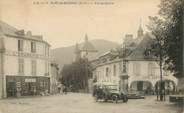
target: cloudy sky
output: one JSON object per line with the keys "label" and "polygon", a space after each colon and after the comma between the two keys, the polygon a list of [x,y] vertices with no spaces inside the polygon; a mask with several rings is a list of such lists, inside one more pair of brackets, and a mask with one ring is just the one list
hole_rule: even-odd
{"label": "cloudy sky", "polygon": [[[52,48],[55,48],[69,46],[74,44],[77,42],[79,43],[83,41],[85,34],[88,34],[90,40],[97,39],[103,39],[113,41],[118,43],[122,42],[123,38],[126,33],[131,33],[135,36],[141,20],[142,20],[142,25],[144,30],[146,31],[146,24],[148,24],[148,16],[152,16],[157,14],[158,8],[159,0],[79,0],[82,1],[113,1],[115,4],[107,5],[85,5],[87,4],[81,5],[76,5],[50,4],[46,4],[46,2],[55,1],[60,2],[65,0],[4,0],[0,0],[0,20],[1,20],[19,29],[31,30],[35,34],[39,34],[43,35],[45,40],[49,42],[52,46]],[[33,3],[37,3],[35,2],[44,3],[38,5]],[[80,1],[78,0],[69,0],[72,1]]]}

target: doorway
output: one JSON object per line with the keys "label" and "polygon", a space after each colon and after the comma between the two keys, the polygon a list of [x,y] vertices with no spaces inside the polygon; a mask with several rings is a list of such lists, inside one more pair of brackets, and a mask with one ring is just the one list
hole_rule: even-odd
{"label": "doorway", "polygon": [[7,97],[16,97],[16,82],[12,81],[13,82],[7,82]]}
{"label": "doorway", "polygon": [[138,81],[137,84],[137,89],[138,91],[142,91],[143,89],[143,81]]}

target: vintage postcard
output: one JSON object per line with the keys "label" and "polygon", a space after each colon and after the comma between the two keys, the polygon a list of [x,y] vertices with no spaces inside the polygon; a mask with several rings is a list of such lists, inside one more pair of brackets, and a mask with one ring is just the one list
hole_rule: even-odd
{"label": "vintage postcard", "polygon": [[184,70],[183,66],[184,60],[183,44],[184,40],[184,0],[0,0],[0,113],[184,113]]}

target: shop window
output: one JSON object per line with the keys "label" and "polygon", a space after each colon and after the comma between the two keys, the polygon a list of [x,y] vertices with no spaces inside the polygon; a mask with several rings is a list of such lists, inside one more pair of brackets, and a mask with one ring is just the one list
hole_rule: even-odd
{"label": "shop window", "polygon": [[44,85],[42,81],[40,82],[40,86],[42,89]]}
{"label": "shop window", "polygon": [[23,51],[23,40],[18,40],[18,51]]}
{"label": "shop window", "polygon": [[36,53],[36,42],[31,42],[31,51],[32,53]]}

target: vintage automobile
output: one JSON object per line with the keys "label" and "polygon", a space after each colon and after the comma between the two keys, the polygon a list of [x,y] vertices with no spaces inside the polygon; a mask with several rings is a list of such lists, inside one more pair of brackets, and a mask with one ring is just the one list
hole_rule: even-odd
{"label": "vintage automobile", "polygon": [[133,91],[129,91],[127,95],[128,99],[145,99],[144,93],[142,92]]}
{"label": "vintage automobile", "polygon": [[105,85],[101,86],[97,86],[95,90],[94,91],[93,96],[95,97],[96,101],[102,100],[106,102],[108,101],[112,101],[116,103],[121,100],[122,101],[124,102],[128,102],[128,98],[126,94],[122,92],[121,92],[118,90],[116,85]]}

